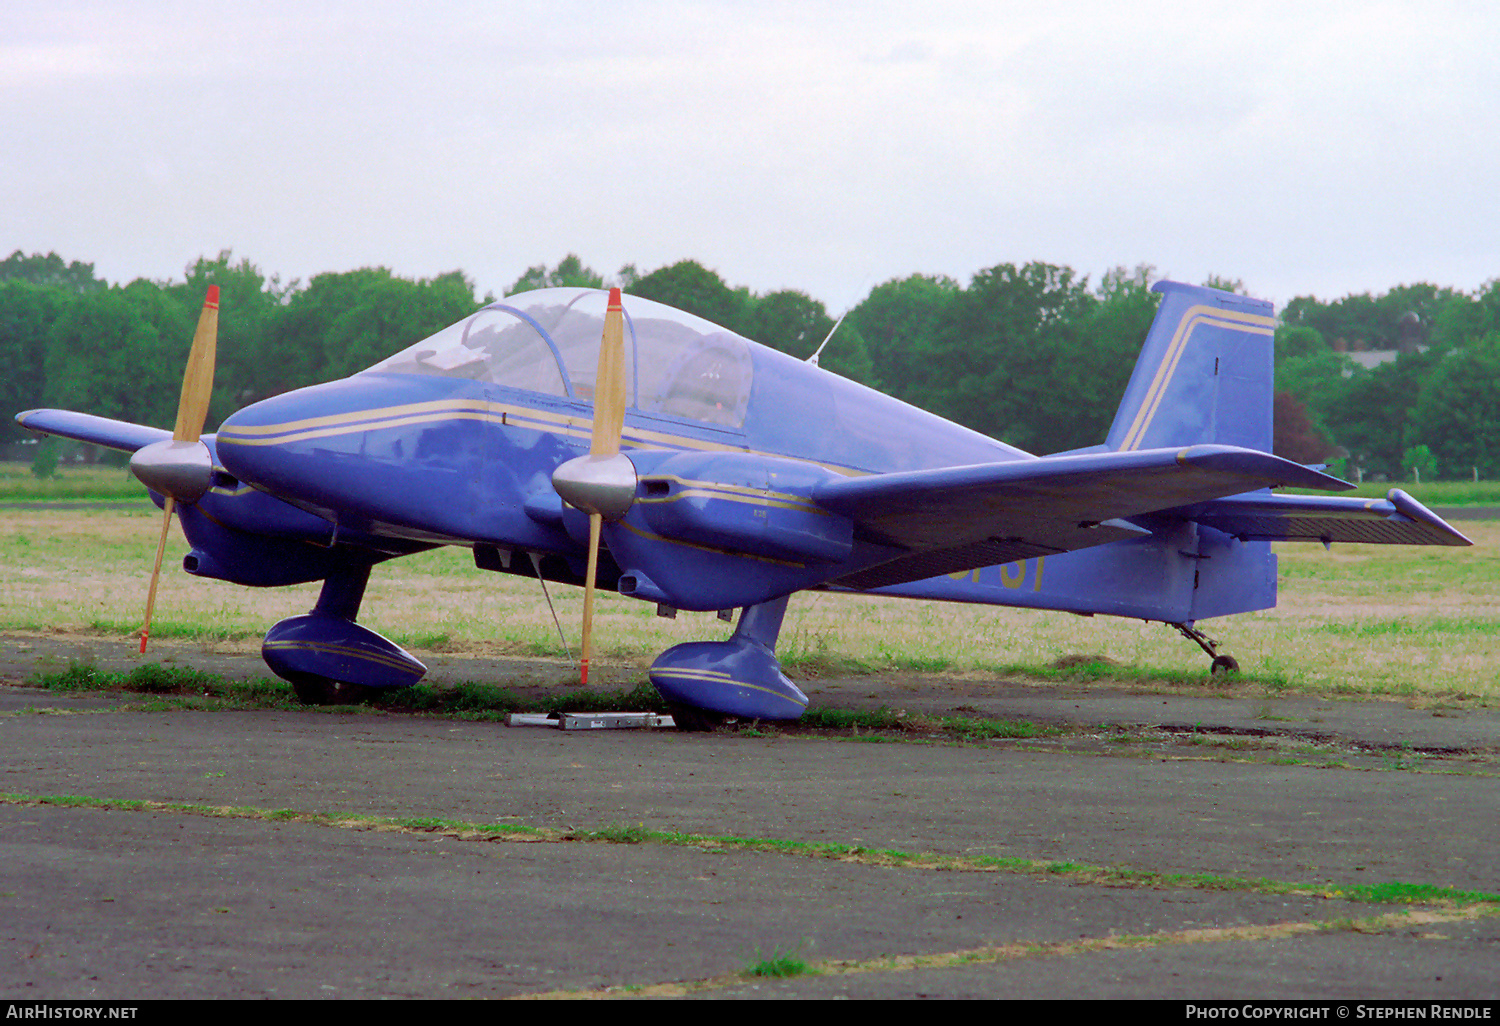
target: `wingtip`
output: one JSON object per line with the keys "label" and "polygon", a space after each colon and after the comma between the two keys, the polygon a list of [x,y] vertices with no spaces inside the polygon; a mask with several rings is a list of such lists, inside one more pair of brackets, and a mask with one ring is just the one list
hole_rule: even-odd
{"label": "wingtip", "polygon": [[1473,546],[1472,540],[1447,523],[1445,519],[1433,512],[1420,502],[1403,490],[1397,488],[1388,491],[1387,499],[1399,514],[1425,525],[1444,538],[1446,544],[1462,546]]}

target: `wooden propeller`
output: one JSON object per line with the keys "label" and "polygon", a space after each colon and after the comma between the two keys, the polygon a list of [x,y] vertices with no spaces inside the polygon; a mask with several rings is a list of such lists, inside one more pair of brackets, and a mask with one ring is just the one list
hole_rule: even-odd
{"label": "wooden propeller", "polygon": [[[593,426],[589,456],[594,459],[615,456],[620,451],[626,395],[624,355],[624,320],[621,289],[611,288],[605,318],[595,385]],[[581,683],[587,685],[590,660],[594,593],[603,516],[600,512],[591,512],[589,518],[589,538],[582,627]]]}
{"label": "wooden propeller", "polygon": [[[191,348],[183,381],[173,439],[173,443],[197,443],[201,435],[211,397],[215,363],[219,302],[219,286],[211,285],[208,289]],[[140,634],[140,653],[146,652],[147,643],[167,537],[176,502],[175,496],[169,492],[165,497],[163,520],[148,592],[145,614]]]}

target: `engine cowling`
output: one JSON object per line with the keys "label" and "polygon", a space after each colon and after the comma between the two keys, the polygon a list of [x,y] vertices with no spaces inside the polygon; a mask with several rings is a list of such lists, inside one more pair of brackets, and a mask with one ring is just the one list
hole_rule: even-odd
{"label": "engine cowling", "polygon": [[683,453],[671,456],[648,470],[638,469],[637,505],[647,526],[664,536],[746,554],[813,563],[838,563],[848,558],[852,548],[852,523],[848,518],[829,512],[810,500],[815,486],[837,475],[813,464],[740,453]]}
{"label": "engine cowling", "polygon": [[848,559],[853,547],[853,522],[818,506],[810,497],[815,487],[835,474],[814,464],[744,453],[718,453],[633,451],[629,455],[638,472],[635,499],[625,516],[605,528],[609,549],[623,572],[620,585],[622,593],[687,609],[708,610],[750,605],[825,581],[831,568]]}

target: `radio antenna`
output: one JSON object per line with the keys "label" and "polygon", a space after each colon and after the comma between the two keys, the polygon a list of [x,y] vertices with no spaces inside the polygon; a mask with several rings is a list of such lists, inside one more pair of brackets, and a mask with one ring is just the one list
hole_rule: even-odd
{"label": "radio antenna", "polygon": [[845,311],[835,323],[833,327],[814,353],[805,360],[805,362],[815,367],[819,367],[819,358],[821,353],[835,333],[849,311]]}

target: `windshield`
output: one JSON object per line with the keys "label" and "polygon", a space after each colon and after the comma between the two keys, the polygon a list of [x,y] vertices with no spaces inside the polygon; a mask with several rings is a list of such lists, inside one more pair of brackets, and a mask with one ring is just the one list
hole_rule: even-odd
{"label": "windshield", "polygon": [[[506,298],[371,367],[366,373],[412,373],[457,377],[591,402],[594,394],[599,348],[608,293],[597,289],[543,289]],[[622,298],[626,317],[626,379],[631,408],[736,428],[743,426],[750,390],[752,368],[747,340],[700,318],[651,301],[626,295]]]}

